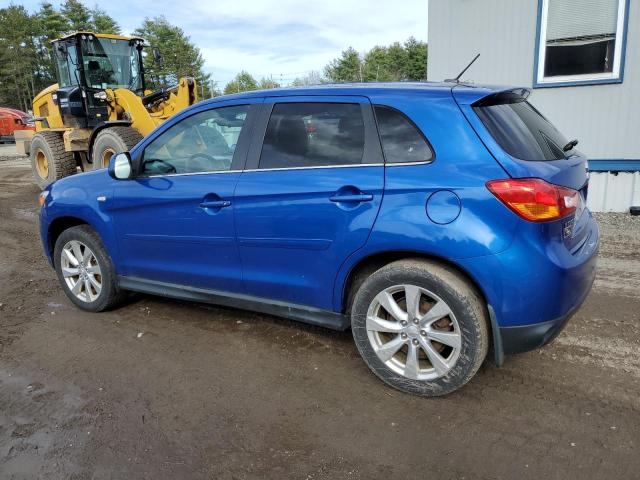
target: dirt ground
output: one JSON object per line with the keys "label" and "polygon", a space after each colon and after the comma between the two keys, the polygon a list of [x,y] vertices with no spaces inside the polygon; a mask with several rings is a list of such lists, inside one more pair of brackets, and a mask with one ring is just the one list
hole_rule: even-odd
{"label": "dirt ground", "polygon": [[540,478],[639,478],[640,469],[640,217],[601,215],[603,238],[596,285],[585,304],[556,342],[541,350],[509,358],[501,369],[487,362],[467,387],[445,398],[427,399],[409,396],[387,388],[373,376],[359,358],[349,332],[338,333],[259,314],[141,296],[116,312],[89,315],[73,307],[63,294],[42,254],[37,228],[36,190],[24,161],[0,162],[0,479],[180,479],[184,478],[231,479],[260,478],[330,479],[425,478],[451,479]]}

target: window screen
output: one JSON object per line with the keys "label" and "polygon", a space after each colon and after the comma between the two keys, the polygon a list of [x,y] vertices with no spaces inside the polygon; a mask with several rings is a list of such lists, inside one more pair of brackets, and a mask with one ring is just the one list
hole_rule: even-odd
{"label": "window screen", "polygon": [[515,103],[509,103],[478,107],[473,108],[493,137],[506,152],[516,158],[527,160],[539,160],[537,161],[564,159],[565,155],[563,148],[569,141],[543,116],[530,104],[525,101]]}
{"label": "window screen", "polygon": [[430,161],[433,157],[433,152],[422,135],[409,119],[400,112],[391,108],[380,106],[375,106],[375,112],[380,136],[385,156],[386,163],[409,163]]}
{"label": "window screen", "polygon": [[259,169],[310,167],[361,164],[364,151],[364,123],[360,104],[320,103],[281,103],[274,105],[268,124],[259,163]]}
{"label": "window screen", "polygon": [[619,3],[626,0],[548,0],[544,3],[546,7],[546,37],[541,48],[545,48],[543,72],[544,77],[605,74],[614,72],[616,56],[620,47],[618,26]]}

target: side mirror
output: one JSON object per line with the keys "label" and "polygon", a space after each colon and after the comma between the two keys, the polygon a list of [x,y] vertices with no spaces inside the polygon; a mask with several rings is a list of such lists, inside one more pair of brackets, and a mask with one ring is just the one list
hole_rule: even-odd
{"label": "side mirror", "polygon": [[111,177],[117,180],[127,180],[133,178],[133,170],[132,161],[129,152],[124,152],[122,153],[114,154],[110,159],[108,167],[108,172]]}

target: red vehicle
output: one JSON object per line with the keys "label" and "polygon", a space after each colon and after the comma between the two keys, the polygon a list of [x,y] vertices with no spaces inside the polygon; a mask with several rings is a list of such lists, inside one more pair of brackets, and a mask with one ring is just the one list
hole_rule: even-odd
{"label": "red vehicle", "polygon": [[0,142],[14,142],[14,131],[19,130],[35,130],[35,126],[32,117],[26,113],[16,109],[0,107]]}

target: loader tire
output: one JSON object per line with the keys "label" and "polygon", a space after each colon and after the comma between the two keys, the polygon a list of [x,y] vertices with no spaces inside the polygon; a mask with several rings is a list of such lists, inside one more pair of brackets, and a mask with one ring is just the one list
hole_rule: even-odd
{"label": "loader tire", "polygon": [[30,152],[30,159],[33,176],[38,186],[42,189],[57,180],[76,173],[77,171],[77,165],[73,153],[65,151],[63,137],[61,132],[41,132],[34,135],[31,141]]}
{"label": "loader tire", "polygon": [[123,126],[116,126],[106,128],[99,132],[94,141],[91,155],[93,169],[95,170],[107,167],[110,159],[113,154],[120,153],[128,151],[140,141],[143,137],[138,131],[131,127]]}

